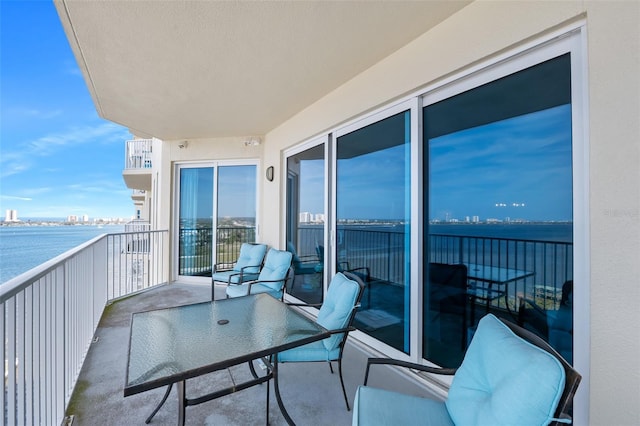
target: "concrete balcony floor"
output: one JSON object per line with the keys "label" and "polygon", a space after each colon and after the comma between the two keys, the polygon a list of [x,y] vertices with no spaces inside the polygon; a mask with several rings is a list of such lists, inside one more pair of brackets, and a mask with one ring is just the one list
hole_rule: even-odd
{"label": "concrete balcony floor", "polygon": [[[157,389],[127,397],[123,395],[131,313],[210,300],[210,286],[188,284],[169,284],[120,300],[107,307],[96,332],[97,339],[90,347],[67,411],[67,416],[73,416],[73,425],[105,425],[142,424],[163,396],[166,388]],[[326,363],[288,363],[279,365],[279,379],[282,398],[290,415],[298,425],[350,425],[352,416],[345,406],[336,365],[332,375]],[[257,425],[266,423],[266,383],[199,405],[186,408],[186,425]],[[242,381],[251,376],[246,364],[187,381],[187,397],[195,397]],[[356,389],[363,381],[367,357],[371,355],[363,345],[354,344],[351,337],[346,345],[343,361],[344,378],[351,406]],[[424,396],[429,392],[415,380],[384,367],[376,370],[370,381],[372,385]],[[177,394],[175,386],[167,401],[149,424],[153,425],[176,424],[178,416]],[[271,381],[270,404],[268,423],[272,425],[282,425],[286,423],[277,405]],[[224,287],[218,287],[216,299],[224,298]]]}

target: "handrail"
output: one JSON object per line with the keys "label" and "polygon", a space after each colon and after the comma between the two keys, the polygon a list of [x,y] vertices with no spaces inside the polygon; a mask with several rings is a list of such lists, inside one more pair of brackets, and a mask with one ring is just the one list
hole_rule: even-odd
{"label": "handrail", "polygon": [[4,376],[3,387],[0,391],[0,406],[3,410],[2,424],[62,424],[65,411],[103,311],[109,301],[166,282],[167,274],[168,231],[128,232],[98,236],[0,285],[0,340],[4,361],[0,367]]}

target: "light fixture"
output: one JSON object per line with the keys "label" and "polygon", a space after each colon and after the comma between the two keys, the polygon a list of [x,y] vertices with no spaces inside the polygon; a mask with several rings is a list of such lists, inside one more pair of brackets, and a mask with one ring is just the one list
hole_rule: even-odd
{"label": "light fixture", "polygon": [[245,140],[244,143],[245,146],[259,146],[261,143],[261,139],[258,137],[250,137]]}
{"label": "light fixture", "polygon": [[186,140],[178,144],[178,148],[180,149],[184,149],[188,147],[188,141]]}
{"label": "light fixture", "polygon": [[266,179],[271,182],[274,178],[274,168],[273,166],[269,166],[266,170]]}

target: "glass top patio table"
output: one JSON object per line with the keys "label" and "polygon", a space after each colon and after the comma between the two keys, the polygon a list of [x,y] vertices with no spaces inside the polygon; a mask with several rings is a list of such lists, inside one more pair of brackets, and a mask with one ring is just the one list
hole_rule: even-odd
{"label": "glass top patio table", "polygon": [[533,275],[533,272],[522,270],[485,265],[475,264],[466,264],[468,271],[468,276],[469,278],[484,282],[500,284],[505,284],[509,282],[525,278]]}
{"label": "glass top patio table", "polygon": [[266,294],[254,295],[136,313],[132,314],[128,360],[124,392],[124,397],[159,387],[176,383],[184,385],[184,380],[235,365],[265,357],[298,346],[328,337],[331,333],[293,308]]}

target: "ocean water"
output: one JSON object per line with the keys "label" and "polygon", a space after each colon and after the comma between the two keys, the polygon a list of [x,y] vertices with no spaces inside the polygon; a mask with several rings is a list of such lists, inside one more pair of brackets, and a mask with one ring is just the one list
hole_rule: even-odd
{"label": "ocean water", "polygon": [[124,232],[124,225],[106,225],[102,226],[84,225],[71,226],[67,225],[54,226],[0,226],[0,284],[31,269],[69,250],[102,234]]}

